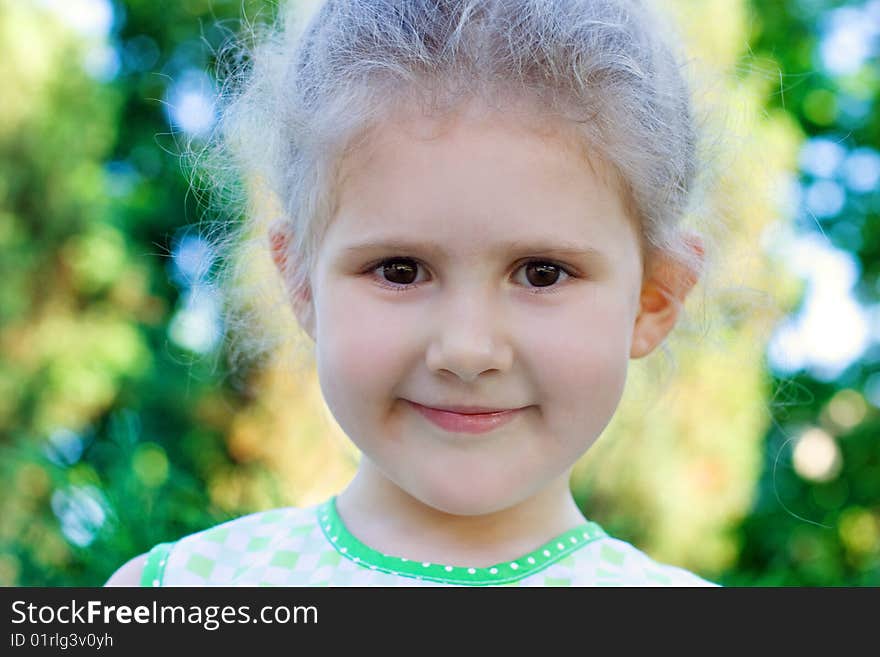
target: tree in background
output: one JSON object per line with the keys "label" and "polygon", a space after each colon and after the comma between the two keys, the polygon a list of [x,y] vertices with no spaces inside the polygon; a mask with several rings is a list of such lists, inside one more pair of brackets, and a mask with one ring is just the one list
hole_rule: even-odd
{"label": "tree in background", "polygon": [[[132,1],[111,6],[100,3],[25,3],[0,1],[0,78],[5,86],[0,112],[0,355],[0,467],[5,490],[0,503],[0,585],[97,585],[126,559],[155,543],[200,528],[255,505],[247,500],[218,505],[212,483],[219,473],[234,469],[244,478],[261,476],[235,461],[225,446],[226,430],[241,401],[222,388],[222,360],[199,360],[169,337],[169,323],[182,316],[195,283],[168,258],[178,230],[197,216],[169,129],[163,100],[187,70],[209,65],[206,43],[224,36],[210,28],[220,12],[237,16],[240,3],[160,3]],[[88,18],[113,20],[109,45],[102,36],[78,34],[64,18],[78,22]]]}
{"label": "tree in background", "polygon": [[[807,282],[797,311],[779,331],[795,331],[817,342],[828,356],[810,358],[796,348],[770,350],[769,368],[772,373],[773,421],[764,442],[763,469],[752,508],[738,530],[739,555],[724,580],[730,584],[789,585],[880,585],[880,347],[877,314],[880,291],[880,127],[880,2],[753,2],[756,18],[749,41],[756,52],[777,61],[783,73],[783,89],[768,98],[768,111],[786,110],[806,133],[793,186],[796,235],[801,246],[795,257]],[[818,301],[824,296],[834,304],[824,308]]]}

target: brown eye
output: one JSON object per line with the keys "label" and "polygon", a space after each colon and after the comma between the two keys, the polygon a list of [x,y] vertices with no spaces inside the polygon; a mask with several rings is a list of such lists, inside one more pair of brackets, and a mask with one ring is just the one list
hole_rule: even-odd
{"label": "brown eye", "polygon": [[526,277],[529,283],[536,287],[544,287],[552,285],[558,281],[560,274],[560,267],[550,263],[536,262],[530,262],[525,267]]}
{"label": "brown eye", "polygon": [[406,259],[396,259],[387,261],[382,265],[383,275],[387,281],[401,285],[409,285],[414,282],[418,274],[418,266],[414,261]]}

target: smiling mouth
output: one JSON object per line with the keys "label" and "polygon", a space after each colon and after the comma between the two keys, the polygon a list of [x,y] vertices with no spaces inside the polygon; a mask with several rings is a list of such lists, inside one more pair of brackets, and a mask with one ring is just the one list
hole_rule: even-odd
{"label": "smiling mouth", "polygon": [[423,416],[437,426],[449,432],[474,434],[485,433],[493,430],[508,423],[514,419],[525,409],[521,408],[486,412],[456,412],[428,407],[407,400],[409,404]]}

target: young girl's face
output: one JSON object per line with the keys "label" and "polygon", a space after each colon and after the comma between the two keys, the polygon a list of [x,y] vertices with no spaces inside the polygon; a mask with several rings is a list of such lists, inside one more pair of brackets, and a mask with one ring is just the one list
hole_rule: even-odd
{"label": "young girl's face", "polygon": [[[515,121],[461,116],[436,133],[437,124],[422,118],[385,124],[372,135],[368,145],[345,160],[338,210],[320,247],[312,278],[317,366],[324,398],[339,424],[374,467],[396,489],[448,514],[487,514],[522,502],[564,476],[610,421],[623,390],[639,306],[642,266],[637,235],[617,192],[605,182],[602,169],[590,166],[563,137],[540,136]],[[463,406],[519,410],[493,429],[477,433],[439,426],[414,405],[436,408]]]}

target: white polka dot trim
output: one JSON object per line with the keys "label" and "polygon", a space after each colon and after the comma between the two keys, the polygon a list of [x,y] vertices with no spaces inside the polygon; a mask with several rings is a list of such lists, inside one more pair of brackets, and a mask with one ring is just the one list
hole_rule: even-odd
{"label": "white polka dot trim", "polygon": [[160,581],[158,579],[154,579],[152,584],[154,587],[158,587],[160,585]]}
{"label": "white polka dot trim", "polygon": [[[372,552],[361,557],[361,548],[357,543],[349,545],[349,540],[344,527],[340,527],[339,521],[332,506],[327,505],[323,514],[318,514],[319,522],[317,526],[325,530],[325,535],[335,546],[336,550],[356,563],[373,571],[382,571],[396,577],[400,576],[413,577],[420,580],[471,583],[485,579],[485,583],[497,583],[531,576],[579,547],[602,535],[602,530],[589,525],[556,537],[555,542],[549,542],[534,552],[524,555],[518,561],[504,562],[492,567],[461,567],[426,561],[411,560],[402,556],[381,555],[383,561],[374,563]],[[402,566],[398,571],[394,565],[395,561],[412,565]],[[164,567],[166,558],[158,565]]]}

